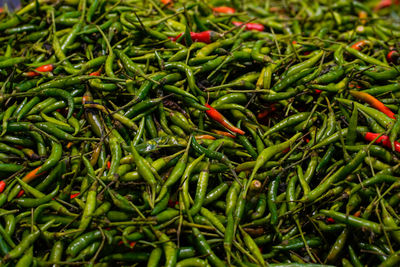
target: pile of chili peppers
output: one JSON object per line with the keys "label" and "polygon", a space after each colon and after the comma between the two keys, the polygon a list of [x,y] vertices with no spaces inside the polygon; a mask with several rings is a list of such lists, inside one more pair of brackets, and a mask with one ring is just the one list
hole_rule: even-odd
{"label": "pile of chili peppers", "polygon": [[24,3],[21,9],[12,14],[5,9],[0,14],[0,266],[218,266],[400,266],[400,145],[399,141],[400,123],[400,30],[399,1],[263,1],[213,0],[208,1],[142,0],[38,0]]}

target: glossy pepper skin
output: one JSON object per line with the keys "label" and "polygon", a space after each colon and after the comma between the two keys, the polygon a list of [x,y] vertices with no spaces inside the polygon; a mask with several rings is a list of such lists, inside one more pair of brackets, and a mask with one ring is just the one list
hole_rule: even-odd
{"label": "glossy pepper skin", "polygon": [[[200,42],[208,44],[218,39],[219,35],[219,34],[213,31],[207,30],[209,31],[197,32],[190,32],[190,36],[193,42]],[[174,37],[169,38],[173,41],[177,41],[182,35],[182,33]]]}
{"label": "glossy pepper skin", "polygon": [[397,0],[384,1],[374,10],[380,0],[350,1],[307,0],[286,2],[229,0],[195,1],[154,0],[140,1],[67,0],[54,5],[49,0],[23,1],[21,9],[0,14],[0,266],[96,265],[205,267],[212,266],[269,266],[310,267],[323,266],[398,266],[400,261],[399,246],[399,168],[400,98],[399,45],[400,29]]}
{"label": "glossy pepper skin", "polygon": [[213,12],[218,13],[229,14],[233,14],[237,11],[234,8],[226,6],[217,6],[219,7],[214,7],[212,8]]}
{"label": "glossy pepper skin", "polygon": [[238,21],[234,21],[232,22],[235,26],[239,27],[243,27],[245,30],[252,31],[256,31],[263,32],[265,30],[265,26],[259,23],[243,23]]}
{"label": "glossy pepper skin", "polygon": [[205,104],[206,107],[210,109],[206,111],[206,114],[211,118],[219,123],[229,130],[230,130],[241,135],[245,134],[245,132],[231,124],[225,117],[214,108],[209,105],[210,104]]}
{"label": "glossy pepper skin", "polygon": [[395,119],[394,115],[395,115],[392,111],[376,98],[368,94],[368,93],[351,90],[350,89],[350,94],[357,98],[366,102],[376,109],[382,112],[392,119]]}
{"label": "glossy pepper skin", "polygon": [[29,77],[39,76],[41,72],[49,72],[53,71],[54,67],[54,65],[52,64],[46,64],[48,65],[43,65],[36,68],[35,69],[34,71],[30,71],[25,74],[28,78]]}
{"label": "glossy pepper skin", "polygon": [[[388,136],[377,133],[375,133],[367,132],[366,134],[365,132],[364,138],[366,141],[370,141],[371,143],[374,139],[376,144],[379,144],[383,146],[388,148],[392,148],[392,145]],[[394,143],[394,147],[395,151],[400,152],[400,143],[396,141]]]}

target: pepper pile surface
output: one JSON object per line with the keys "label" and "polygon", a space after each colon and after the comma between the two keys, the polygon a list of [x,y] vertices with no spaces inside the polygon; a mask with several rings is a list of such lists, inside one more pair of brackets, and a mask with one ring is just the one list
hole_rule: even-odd
{"label": "pepper pile surface", "polygon": [[400,24],[398,1],[258,1],[135,1],[75,0],[55,1],[38,0],[25,4],[16,14],[0,13],[0,90],[1,94],[0,131],[0,253],[2,266],[58,266],[65,265],[116,266],[316,266],[321,264],[351,266],[394,266],[400,264],[400,162],[399,158]]}

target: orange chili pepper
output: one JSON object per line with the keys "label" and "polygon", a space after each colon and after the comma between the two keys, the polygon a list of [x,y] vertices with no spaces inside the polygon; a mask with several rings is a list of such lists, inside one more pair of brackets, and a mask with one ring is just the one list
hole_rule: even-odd
{"label": "orange chili pepper", "polygon": [[173,6],[171,5],[173,5],[173,1],[171,0],[161,0],[161,2],[165,5]]}
{"label": "orange chili pepper", "polygon": [[217,130],[213,129],[215,130],[212,130],[214,133],[222,135],[228,137],[232,138],[236,138],[236,136],[228,132]]}
{"label": "orange chili pepper", "polygon": [[359,51],[360,51],[366,46],[372,46],[371,42],[367,40],[361,40],[357,42],[352,45],[351,44],[351,48],[355,49]]}
{"label": "orange chili pepper", "polygon": [[88,104],[91,102],[92,98],[88,96],[84,95],[82,98],[82,103],[83,105]]}
{"label": "orange chili pepper", "polygon": [[358,15],[359,15],[359,17],[361,24],[365,24],[367,21],[368,14],[364,11],[360,11]]}
{"label": "orange chili pepper", "polygon": [[26,182],[27,183],[28,183],[36,178],[41,176],[41,175],[45,173],[46,172],[38,173],[38,170],[42,167],[40,166],[35,169],[31,171],[23,177],[22,181]]}
{"label": "orange chili pepper", "polygon": [[274,12],[278,13],[282,11],[283,10],[279,7],[275,6],[272,7],[271,8],[270,6],[269,11],[274,13]]}
{"label": "orange chili pepper", "polygon": [[229,130],[233,132],[237,133],[241,135],[245,134],[245,132],[231,124],[223,115],[214,108],[210,106],[210,105],[206,103],[205,106],[210,109],[206,111],[206,114],[211,118],[219,123]]}
{"label": "orange chili pepper", "polygon": [[197,139],[195,140],[202,139],[215,140],[216,138],[214,136],[208,135],[199,135],[194,137]]}
{"label": "orange chili pepper", "polygon": [[361,213],[361,211],[359,210],[357,211],[353,214],[353,216],[358,217],[360,217]]}
{"label": "orange chili pepper", "polygon": [[214,7],[212,8],[213,12],[220,13],[229,14],[233,14],[237,11],[234,8],[226,6],[221,6],[217,7]]}
{"label": "orange chili pepper", "polygon": [[350,94],[358,99],[362,100],[366,102],[376,109],[377,109],[385,114],[389,117],[393,119],[395,119],[394,115],[395,115],[392,111],[381,102],[377,99],[371,95],[367,93],[362,92],[353,90],[349,90]]}
{"label": "orange chili pepper", "polygon": [[82,98],[82,105],[93,103],[93,97],[89,91],[88,91],[86,92],[85,92]]}
{"label": "orange chili pepper", "polygon": [[68,142],[66,146],[67,149],[70,149],[73,145],[73,143],[72,142]]}

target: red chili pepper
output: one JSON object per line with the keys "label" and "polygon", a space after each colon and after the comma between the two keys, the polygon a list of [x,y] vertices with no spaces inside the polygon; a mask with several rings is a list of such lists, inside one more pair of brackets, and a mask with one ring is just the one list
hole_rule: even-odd
{"label": "red chili pepper", "polygon": [[351,90],[350,89],[350,94],[358,99],[362,100],[366,102],[376,109],[387,115],[389,117],[393,119],[397,119],[393,116],[396,115],[387,107],[381,102],[377,99],[371,95],[367,93],[359,91]]}
{"label": "red chili pepper", "polygon": [[[381,135],[375,142],[376,144],[380,144],[385,147],[390,148],[392,148],[391,143],[388,136],[384,135]],[[380,135],[379,133],[374,133],[368,132],[364,135],[364,139],[368,141],[372,141]],[[396,141],[394,142],[395,150],[398,152],[400,152],[400,143]]]}
{"label": "red chili pepper", "polygon": [[270,111],[266,109],[262,111],[257,114],[257,118],[260,119],[262,119],[266,117],[270,112]]}
{"label": "red chili pepper", "polygon": [[206,111],[206,113],[208,116],[222,125],[233,132],[243,135],[245,132],[231,124],[225,117],[214,108],[210,106],[210,105],[206,103],[205,106],[210,109]]}
{"label": "red chili pepper", "polygon": [[168,5],[172,6],[173,5],[173,1],[171,0],[161,0],[161,1],[164,5]]}
{"label": "red chili pepper", "polygon": [[251,30],[260,31],[260,32],[265,30],[265,29],[264,25],[257,23],[245,23],[245,24],[241,22],[235,21],[231,22],[236,26],[240,26],[245,27],[245,30]]}
{"label": "red chili pepper", "polygon": [[182,33],[181,33],[175,37],[168,37],[171,41],[175,41],[180,37],[182,36]]}
{"label": "red chili pepper", "polygon": [[6,186],[6,182],[3,180],[1,181],[0,182],[0,192],[1,194],[4,190]]}
{"label": "red chili pepper", "polygon": [[289,146],[288,148],[285,149],[281,152],[284,154],[288,153],[290,150]]}
{"label": "red chili pepper", "polygon": [[316,94],[320,94],[322,91],[323,90],[315,89],[314,91]]}
{"label": "red chili pepper", "polygon": [[276,111],[277,108],[276,108],[275,104],[271,104],[269,107],[264,110],[260,111],[257,115],[258,120],[259,119],[262,119],[266,117],[269,114],[275,111]]}
{"label": "red chili pepper", "polygon": [[237,11],[234,8],[225,6],[218,6],[220,7],[216,7],[212,8],[213,12],[220,13],[229,14],[233,14]]}
{"label": "red chili pepper", "polygon": [[400,54],[395,50],[391,50],[387,55],[387,61],[395,64],[399,64],[398,63],[400,60]]}
{"label": "red chili pepper", "polygon": [[349,81],[348,88],[352,89],[355,88],[362,89],[362,85],[361,87],[357,82],[353,81],[351,81],[350,83]]}
{"label": "red chili pepper", "polygon": [[326,217],[326,222],[329,223],[335,223],[335,220],[333,218],[329,217],[327,219]]}
{"label": "red chili pepper", "polygon": [[198,42],[211,43],[211,36],[213,32],[211,31],[203,31],[205,32],[194,33],[196,32],[191,32],[191,38],[194,42]]}
{"label": "red chili pepper", "polygon": [[398,4],[400,3],[399,0],[395,0],[394,2],[391,0],[382,0],[374,7],[374,11],[379,11],[379,10],[384,8],[389,7],[393,4],[399,5]]}
{"label": "red chili pepper", "polygon": [[40,72],[49,72],[53,70],[54,69],[54,65],[52,64],[46,64],[48,65],[43,65],[36,68],[35,70],[39,71]]}
{"label": "red chili pepper", "polygon": [[357,42],[352,45],[351,44],[351,48],[355,49],[359,51],[360,51],[367,45],[369,45],[369,41],[365,40],[361,40]]}
{"label": "red chili pepper", "polygon": [[110,161],[107,161],[107,169],[110,169],[111,163]]}
{"label": "red chili pepper", "polygon": [[18,194],[17,193],[17,198],[19,198],[24,194],[24,190],[20,190]]}
{"label": "red chili pepper", "polygon": [[[133,249],[135,247],[136,243],[135,241],[131,241],[133,242],[129,243],[130,249]],[[124,244],[124,243],[122,240],[118,242],[119,247],[120,246]]]}
{"label": "red chili pepper", "polygon": [[72,194],[70,195],[70,199],[76,198],[76,197],[80,195],[79,191],[78,193]]}
{"label": "red chili pepper", "polygon": [[172,199],[168,200],[168,205],[170,208],[174,208],[175,206],[179,204],[179,202],[178,201],[170,200]]}
{"label": "red chili pepper", "polygon": [[93,72],[88,75],[90,76],[100,76],[101,74],[101,70],[99,70],[94,72]]}
{"label": "red chili pepper", "polygon": [[40,72],[50,72],[54,69],[54,65],[52,64],[45,64],[47,65],[43,65],[36,68],[35,71],[30,71],[25,74],[26,76],[31,77],[37,76],[40,75]]}
{"label": "red chili pepper", "polygon": [[[218,34],[213,31],[205,31],[201,32],[192,32],[190,33],[192,41],[195,42],[211,43],[213,41],[218,38]],[[169,37],[169,39],[173,41],[177,41],[182,35],[182,33],[181,33],[175,37]]]}

